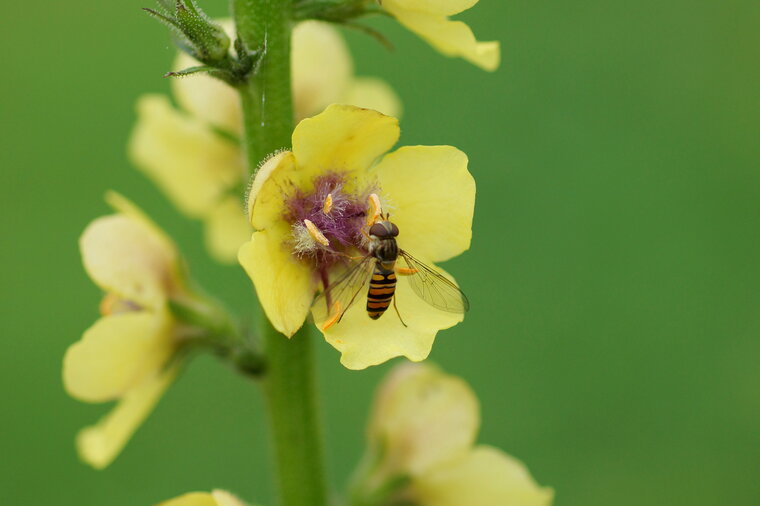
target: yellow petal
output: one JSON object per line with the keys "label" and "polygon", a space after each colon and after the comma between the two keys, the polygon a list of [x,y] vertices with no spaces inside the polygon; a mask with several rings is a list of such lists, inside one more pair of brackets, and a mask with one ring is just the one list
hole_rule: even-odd
{"label": "yellow petal", "polygon": [[[204,73],[198,73],[185,77],[171,79],[172,92],[178,103],[182,108],[196,118],[233,134],[240,135],[242,131],[242,112],[239,96],[236,90],[221,80],[212,77]],[[180,50],[173,66],[173,70],[177,71],[203,64]],[[220,24],[230,38],[234,40],[235,36],[234,24],[231,19],[214,20]]]}
{"label": "yellow petal", "polygon": [[244,244],[239,251],[239,261],[254,284],[259,301],[272,325],[280,332],[290,337],[302,326],[307,315],[314,295],[315,283],[308,267],[297,260],[286,250],[284,242],[289,239],[289,228],[284,225],[253,233],[250,241]]}
{"label": "yellow petal", "polygon": [[246,504],[238,498],[229,492],[224,490],[216,489],[212,491],[212,497],[216,500],[217,506],[246,506]]}
{"label": "yellow petal", "polygon": [[553,491],[549,488],[539,487],[533,479],[524,464],[495,448],[484,446],[477,446],[470,454],[453,464],[441,466],[413,481],[413,495],[418,502],[427,506],[460,506],[466,504],[482,506],[549,506],[553,499]]}
{"label": "yellow petal", "polygon": [[295,114],[298,120],[321,112],[328,105],[339,101],[348,86],[353,72],[351,58],[345,42],[336,29],[325,23],[314,21],[308,21],[297,24],[293,31],[291,64],[292,72],[292,85]]}
{"label": "yellow petal", "polygon": [[237,259],[237,253],[240,248],[250,237],[252,232],[251,227],[244,213],[242,204],[238,198],[229,197],[216,206],[207,217],[205,221],[205,241],[208,249],[217,261],[230,264],[234,263]]}
{"label": "yellow petal", "polygon": [[155,506],[246,506],[246,504],[232,494],[226,491],[216,489],[212,493],[198,492],[192,492],[160,503]]}
{"label": "yellow petal", "polygon": [[500,57],[500,46],[498,41],[482,42],[477,41],[468,25],[459,21],[451,21],[444,15],[402,8],[401,2],[394,0],[385,0],[383,6],[389,12],[404,26],[421,37],[440,52],[448,56],[461,57],[485,70],[492,71],[499,67]]}
{"label": "yellow petal", "polygon": [[447,16],[456,14],[468,9],[477,4],[478,0],[383,0],[383,6],[387,7],[389,3],[396,7]]}
{"label": "yellow petal", "polygon": [[114,408],[94,426],[88,427],[79,432],[76,443],[79,454],[83,460],[97,469],[101,469],[109,465],[121,451],[131,437],[155,406],[178,372],[176,367],[150,376],[134,388],[127,392]]}
{"label": "yellow petal", "polygon": [[[173,95],[182,108],[196,118],[225,131],[239,136],[242,132],[242,111],[238,94],[236,90],[224,82],[204,73],[199,73],[188,76],[172,78],[171,83]],[[177,71],[202,64],[184,52],[179,52],[172,68]]]}
{"label": "yellow petal", "polygon": [[170,105],[167,98],[159,95],[145,95],[138,101],[138,120],[129,143],[129,151],[133,162],[155,182],[181,211],[192,217],[200,217],[209,212],[227,190],[240,181],[244,173],[242,154],[238,146],[209,129],[203,122],[180,113]]}
{"label": "yellow petal", "polygon": [[163,249],[165,249],[168,255],[175,258],[179,256],[176,246],[168,235],[141,209],[131,201],[116,191],[110,190],[105,193],[105,200],[109,206],[120,214],[124,215],[138,222],[149,230],[156,239],[158,241],[163,243]]}
{"label": "yellow petal", "polygon": [[176,250],[168,245],[166,238],[159,235],[144,223],[122,214],[101,217],[90,223],[80,238],[80,248],[85,269],[94,282],[105,291],[114,293],[123,298],[144,307],[157,308],[162,304],[168,294],[176,288],[177,276],[177,265]]}
{"label": "yellow petal", "polygon": [[163,311],[157,314],[147,311],[137,311],[111,315],[101,318],[85,332],[81,339],[69,347],[64,357],[63,370],[64,386],[69,394],[81,400],[92,402],[99,402],[116,399],[162,367],[172,352],[171,325],[169,317]]}
{"label": "yellow petal", "polygon": [[[395,297],[399,312],[407,326],[402,325],[392,305],[383,316],[376,320],[370,319],[366,311],[366,287],[361,289],[354,304],[347,310],[340,322],[323,331],[326,340],[342,354],[341,363],[349,369],[360,369],[379,364],[398,356],[404,356],[415,362],[424,360],[429,354],[438,331],[454,326],[463,319],[463,315],[445,312],[432,307],[414,293],[408,280],[402,278],[398,281]],[[430,267],[452,279],[445,271],[429,263]]]}
{"label": "yellow petal", "polygon": [[402,112],[402,108],[400,100],[390,85],[381,79],[368,77],[360,77],[353,80],[339,101],[343,103],[378,111],[388,116],[399,118]]}
{"label": "yellow petal", "polygon": [[[479,407],[476,397],[468,385],[460,378],[442,373],[437,367],[417,364],[405,364],[396,368],[381,385],[375,400],[368,435],[384,449],[384,459],[391,472],[406,473],[416,476],[422,475],[430,468],[465,456],[473,443],[479,426]],[[475,502],[460,504],[480,504]]]}
{"label": "yellow petal", "polygon": [[398,244],[413,255],[437,261],[443,261],[460,254],[470,247],[475,197],[475,181],[467,169],[467,156],[456,148],[449,146],[408,146],[389,154],[371,171],[379,180],[383,197],[387,201],[392,220],[399,228]]}
{"label": "yellow petal", "polygon": [[328,171],[365,171],[381,155],[390,149],[399,137],[398,120],[378,112],[345,105],[332,105],[319,115],[303,120],[296,126],[292,138],[293,150],[297,166],[310,178]]}
{"label": "yellow petal", "polygon": [[190,492],[169,500],[157,504],[156,506],[218,506],[218,503],[210,493],[202,492]]}
{"label": "yellow petal", "polygon": [[294,155],[289,151],[281,151],[271,156],[260,165],[256,172],[246,198],[248,216],[253,227],[258,230],[263,230],[278,223],[282,223],[284,212],[284,200],[287,194],[295,189],[305,186],[306,180],[304,173],[296,167]]}

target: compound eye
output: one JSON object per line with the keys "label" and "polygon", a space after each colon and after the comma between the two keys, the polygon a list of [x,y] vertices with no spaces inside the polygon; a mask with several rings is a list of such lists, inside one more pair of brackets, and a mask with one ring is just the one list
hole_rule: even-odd
{"label": "compound eye", "polygon": [[391,230],[390,234],[393,238],[394,237],[398,236],[399,232],[399,231],[398,227],[394,224],[391,223]]}
{"label": "compound eye", "polygon": [[386,228],[383,224],[379,223],[374,223],[371,227],[369,231],[369,234],[377,237],[383,237],[387,236],[388,233]]}

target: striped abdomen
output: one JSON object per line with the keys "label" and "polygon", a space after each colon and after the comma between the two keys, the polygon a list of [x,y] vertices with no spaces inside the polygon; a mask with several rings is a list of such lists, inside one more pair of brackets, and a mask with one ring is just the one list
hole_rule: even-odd
{"label": "striped abdomen", "polygon": [[366,307],[369,317],[373,319],[378,319],[388,308],[393,298],[396,286],[396,274],[392,267],[389,269],[383,267],[380,262],[377,262],[370,283]]}

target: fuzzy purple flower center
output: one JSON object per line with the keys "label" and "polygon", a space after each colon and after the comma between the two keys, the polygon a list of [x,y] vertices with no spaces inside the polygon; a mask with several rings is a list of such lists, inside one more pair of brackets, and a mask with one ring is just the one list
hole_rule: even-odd
{"label": "fuzzy purple flower center", "polygon": [[[324,272],[332,265],[345,259],[347,255],[356,254],[356,250],[366,253],[362,232],[367,215],[369,195],[376,189],[369,187],[356,191],[347,191],[346,186],[355,187],[354,181],[349,181],[345,173],[329,172],[314,179],[312,191],[308,192],[297,189],[285,199],[285,220],[293,226],[294,234],[294,255],[304,260],[312,262],[317,271]],[[330,242],[327,246],[315,243],[309,247],[295,247],[298,239],[295,235],[303,229],[305,220],[309,220],[324,236]],[[327,213],[325,203],[329,198],[332,203]]]}

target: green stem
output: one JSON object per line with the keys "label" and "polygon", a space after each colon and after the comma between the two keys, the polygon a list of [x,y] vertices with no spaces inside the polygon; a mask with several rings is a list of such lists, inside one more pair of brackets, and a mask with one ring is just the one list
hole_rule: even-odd
{"label": "green stem", "polygon": [[290,67],[291,0],[233,0],[236,23],[239,34],[249,49],[261,51],[262,55],[259,60],[254,75],[240,86],[241,100],[244,116],[244,142],[250,171],[253,171],[266,156],[279,149],[288,148],[293,127],[293,112],[291,88]]}
{"label": "green stem", "polygon": [[[289,340],[273,328],[263,316],[261,334],[263,338],[266,356],[266,371],[262,381],[269,415],[271,440],[275,459],[279,504],[283,506],[323,506],[326,502],[321,430],[317,407],[314,363],[309,332],[305,327]],[[244,143],[250,172],[254,170],[265,157],[278,149],[289,148],[293,125],[293,113],[290,78],[290,44],[292,0],[232,0],[238,33],[249,49],[262,51],[255,71],[248,80],[239,86],[244,117]]]}
{"label": "green stem", "polygon": [[265,346],[267,358],[267,368],[263,382],[269,413],[270,423],[278,474],[277,479],[280,504],[284,506],[321,506],[325,504],[325,491],[322,452],[322,440],[318,415],[314,377],[314,359],[312,349],[312,337],[306,328],[301,329],[289,340],[272,328],[267,321],[265,336]]}

